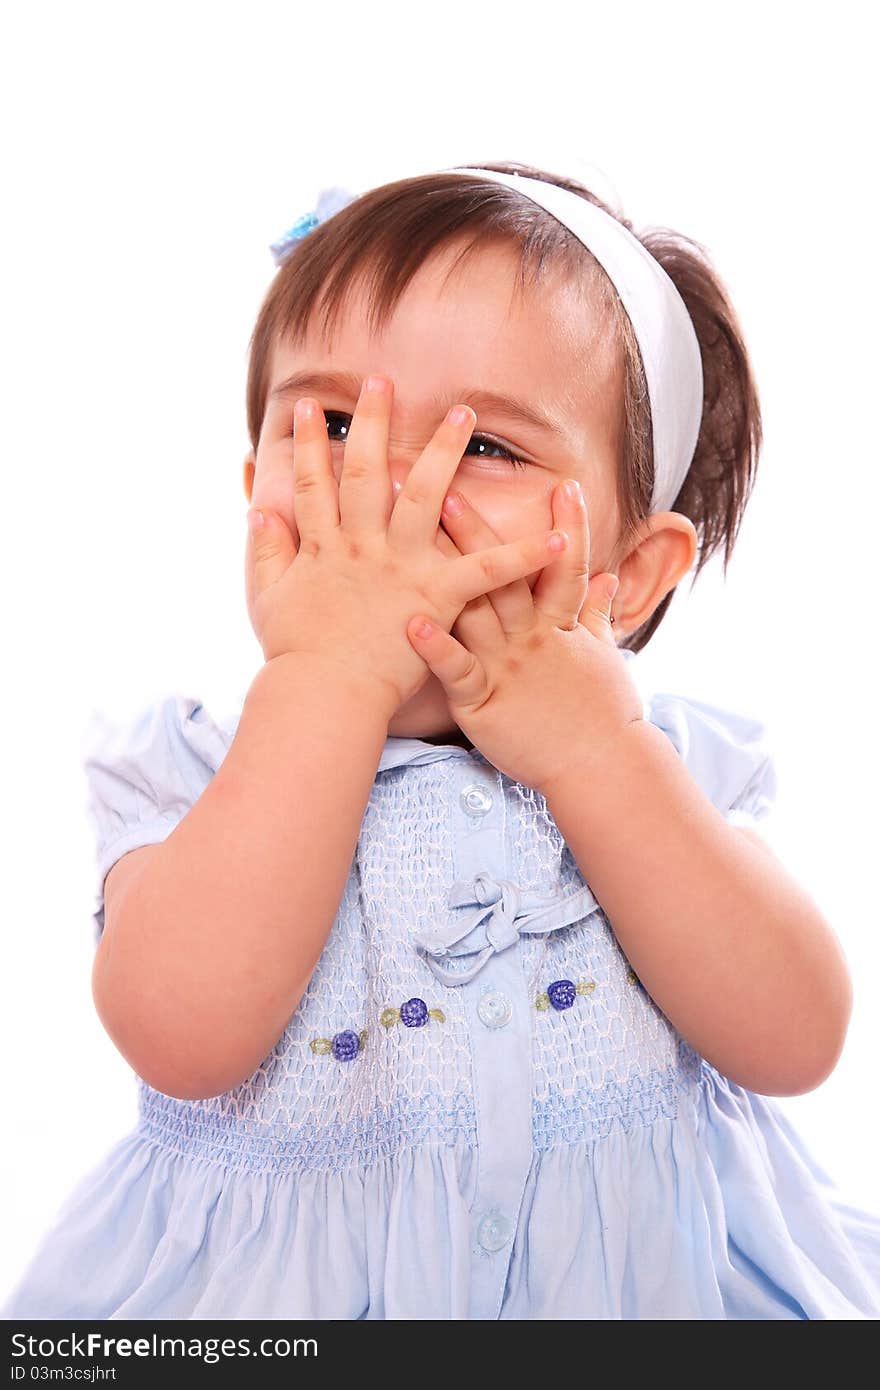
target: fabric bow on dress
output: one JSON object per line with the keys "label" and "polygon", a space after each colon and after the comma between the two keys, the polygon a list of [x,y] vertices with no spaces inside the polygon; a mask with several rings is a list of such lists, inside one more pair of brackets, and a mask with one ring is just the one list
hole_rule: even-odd
{"label": "fabric bow on dress", "polygon": [[[437,978],[447,985],[460,985],[473,979],[493,953],[503,951],[516,942],[521,934],[545,934],[580,921],[598,908],[597,900],[587,885],[564,898],[557,893],[546,895],[525,893],[512,881],[493,877],[483,871],[470,880],[458,881],[453,885],[448,902],[449,907],[475,906],[475,910],[456,918],[447,926],[416,934],[414,944],[427,952],[427,963]],[[438,963],[443,957],[465,955],[479,952],[470,970],[460,971],[445,968]]]}

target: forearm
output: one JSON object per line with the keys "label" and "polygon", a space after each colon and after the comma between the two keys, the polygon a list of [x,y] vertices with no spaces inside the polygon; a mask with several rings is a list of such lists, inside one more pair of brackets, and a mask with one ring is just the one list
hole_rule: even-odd
{"label": "forearm", "polygon": [[850,972],[836,936],[808,896],[775,857],[737,832],[705,797],[662,730],[644,720],[630,725],[614,754],[601,768],[573,757],[571,771],[546,792],[549,811],[610,922],[625,955],[651,998],[694,1048],[729,1079],[763,1094],[796,1094],[818,1085],[833,1068],[843,1044],[852,1004]]}
{"label": "forearm", "polygon": [[101,980],[102,993],[125,1001],[117,1010],[132,1045],[126,1054],[137,1069],[137,1054],[148,1056],[178,1094],[217,1094],[250,1075],[276,1043],[305,991],[338,910],[387,732],[390,712],[382,706],[382,693],[371,691],[340,667],[299,655],[280,658],[263,666],[249,689],[233,742],[206,789],[135,879],[111,920]]}

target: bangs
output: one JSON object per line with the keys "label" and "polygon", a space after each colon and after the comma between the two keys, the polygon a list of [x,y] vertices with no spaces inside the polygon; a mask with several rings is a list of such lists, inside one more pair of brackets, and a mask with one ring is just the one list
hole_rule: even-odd
{"label": "bangs", "polygon": [[[574,234],[536,204],[506,186],[456,174],[429,174],[390,183],[363,194],[305,236],[284,259],[264,302],[251,339],[247,399],[248,428],[255,448],[264,415],[274,345],[279,342],[300,345],[314,316],[332,352],[333,336],[353,294],[365,292],[368,331],[376,334],[383,329],[413,278],[431,257],[457,243],[461,244],[444,277],[444,284],[465,260],[493,245],[504,244],[518,250],[517,287],[521,293],[539,282],[548,267],[559,268],[590,291],[610,284],[592,254]],[[524,166],[498,166],[500,171],[528,172]],[[600,203],[576,183],[571,189]],[[608,304],[608,293],[602,293],[603,308]]]}

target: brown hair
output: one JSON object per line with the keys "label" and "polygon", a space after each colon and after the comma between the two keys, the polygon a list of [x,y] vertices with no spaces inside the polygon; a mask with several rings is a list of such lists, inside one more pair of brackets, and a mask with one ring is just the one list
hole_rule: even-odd
{"label": "brown hair", "polygon": [[[297,243],[283,261],[264,299],[250,340],[246,401],[248,431],[255,451],[263,422],[274,344],[280,340],[296,343],[305,333],[313,311],[319,309],[324,333],[330,338],[349,289],[362,273],[367,274],[370,331],[383,327],[415,273],[434,251],[469,234],[470,239],[456,260],[491,241],[506,240],[520,245],[520,285],[532,271],[538,278],[544,265],[560,263],[588,290],[597,295],[623,357],[622,452],[616,487],[622,525],[617,554],[627,554],[649,513],[654,478],[651,413],[643,367],[633,328],[610,279],[581,241],[541,207],[503,185],[445,172],[394,181],[361,195]],[[692,588],[702,568],[723,542],[725,575],[753,484],[762,440],[761,412],[754,377],[737,315],[703,245],[663,227],[636,234],[631,223],[579,182],[519,163],[501,162],[470,166],[523,175],[558,184],[601,207],[637,236],[670,276],[690,313],[700,346],[704,381],[702,421],[693,460],[671,509],[691,519],[699,540]],[[636,652],[645,646],[661,622],[676,591],[672,589],[641,626],[620,643]]]}

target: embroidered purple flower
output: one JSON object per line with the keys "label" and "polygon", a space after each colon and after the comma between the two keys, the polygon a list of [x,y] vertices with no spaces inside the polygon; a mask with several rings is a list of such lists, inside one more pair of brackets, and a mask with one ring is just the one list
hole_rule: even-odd
{"label": "embroidered purple flower", "polygon": [[330,1038],[313,1038],[309,1044],[311,1051],[317,1055],[331,1055],[338,1060],[345,1061],[353,1059],[366,1045],[368,1034],[368,1029],[362,1029],[359,1033],[352,1030],[344,1030]]}
{"label": "embroidered purple flower", "polygon": [[415,1027],[424,1025],[428,1021],[429,1013],[426,1003],[421,998],[413,998],[400,1005],[400,1019],[407,1027]]}
{"label": "embroidered purple flower", "polygon": [[545,1011],[552,1007],[557,1010],[563,1010],[572,1006],[577,995],[589,995],[596,989],[596,981],[582,980],[575,985],[571,980],[559,980],[549,985],[546,991],[537,996],[535,1003],[537,1009]]}
{"label": "embroidered purple flower", "polygon": [[390,1006],[384,1009],[380,1017],[380,1021],[384,1028],[389,1029],[399,1022],[403,1022],[406,1026],[413,1027],[423,1026],[430,1018],[440,1022],[445,1022],[445,1016],[442,1010],[436,1007],[429,1009],[424,1001],[419,998],[412,998],[398,1008]]}
{"label": "embroidered purple flower", "polygon": [[360,1045],[360,1039],[358,1034],[352,1030],[346,1030],[335,1035],[332,1044],[333,1055],[339,1060],[344,1061],[350,1060],[357,1055]]}
{"label": "embroidered purple flower", "polygon": [[574,982],[564,979],[551,983],[548,987],[547,992],[551,1004],[554,1009],[561,1010],[569,1008],[573,1005],[576,995],[576,990]]}

